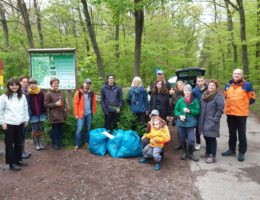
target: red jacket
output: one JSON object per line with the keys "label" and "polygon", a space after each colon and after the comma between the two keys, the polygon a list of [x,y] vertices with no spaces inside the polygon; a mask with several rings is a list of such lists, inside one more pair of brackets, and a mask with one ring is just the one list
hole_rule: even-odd
{"label": "red jacket", "polygon": [[249,105],[253,103],[254,103],[256,96],[252,86],[249,82],[243,81],[237,82],[239,83],[233,83],[235,82],[231,81],[226,85],[224,93],[226,99],[225,108],[225,114],[229,115],[240,116],[248,116],[249,114]]}
{"label": "red jacket", "polygon": [[[77,115],[79,118],[83,118],[84,114],[85,105],[83,104],[85,103],[84,96],[84,90],[82,89],[80,89],[75,93],[74,98],[74,114],[75,118]],[[90,100],[92,114],[95,114],[96,112],[96,97],[94,93],[95,92],[91,92],[93,91],[89,92],[89,96]]]}

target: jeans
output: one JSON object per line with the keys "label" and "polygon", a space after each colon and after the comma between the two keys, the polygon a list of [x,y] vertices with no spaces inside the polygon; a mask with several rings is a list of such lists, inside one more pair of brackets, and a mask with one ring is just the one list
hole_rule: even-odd
{"label": "jeans", "polygon": [[7,130],[5,130],[5,142],[6,160],[6,164],[14,164],[22,160],[22,151],[23,133],[23,124],[19,125],[11,125],[7,124]]}
{"label": "jeans", "polygon": [[199,131],[199,127],[197,126],[195,131],[196,133],[196,144],[201,144],[200,134]]}
{"label": "jeans", "polygon": [[217,146],[217,139],[214,137],[210,137],[204,136],[204,137],[206,144],[206,154],[209,155],[209,154],[213,155],[214,158],[216,156]]}
{"label": "jeans", "polygon": [[187,143],[194,145],[195,145],[195,136],[194,127],[183,127],[177,126],[177,128],[180,138],[181,143],[189,142]]}
{"label": "jeans", "polygon": [[64,123],[59,123],[55,124],[51,124],[52,128],[51,131],[51,135],[52,145],[57,147],[61,147],[62,146],[62,142],[63,128]]}
{"label": "jeans", "polygon": [[80,146],[81,142],[81,132],[85,124],[86,127],[86,130],[83,137],[84,143],[88,143],[89,141],[89,132],[91,128],[91,126],[92,114],[88,114],[88,115],[83,116],[83,118],[77,119],[77,127],[75,136],[76,146]]}
{"label": "jeans", "polygon": [[229,149],[233,151],[234,152],[236,151],[237,135],[238,132],[239,146],[239,153],[245,154],[247,150],[247,146],[246,129],[246,125],[247,117],[245,116],[237,116],[227,115],[227,122],[229,130]]}
{"label": "jeans", "polygon": [[161,160],[162,155],[161,157],[162,148],[158,147],[151,147],[150,144],[148,146],[147,144],[143,150],[143,154],[144,158],[153,158],[155,162],[160,162]]}

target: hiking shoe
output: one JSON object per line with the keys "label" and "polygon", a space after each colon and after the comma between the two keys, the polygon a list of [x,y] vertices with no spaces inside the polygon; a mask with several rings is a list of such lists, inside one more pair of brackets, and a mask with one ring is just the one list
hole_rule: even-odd
{"label": "hiking shoe", "polygon": [[189,157],[190,160],[197,162],[199,161],[199,157],[198,159],[194,154],[190,154]]}
{"label": "hiking shoe", "polygon": [[73,151],[75,152],[79,150],[79,146],[75,146]]}
{"label": "hiking shoe", "polygon": [[31,153],[29,153],[23,152],[22,154],[22,158],[25,159],[27,159],[31,157]]}
{"label": "hiking shoe", "polygon": [[199,144],[195,144],[195,150],[198,151],[200,150],[201,145]]}
{"label": "hiking shoe", "polygon": [[174,147],[174,150],[178,150],[182,149],[182,147],[179,143],[178,145]]}
{"label": "hiking shoe", "polygon": [[182,159],[180,160],[186,160],[188,156],[187,153],[183,153],[180,158]]}
{"label": "hiking shoe", "polygon": [[158,163],[157,162],[154,166],[154,170],[157,170],[155,171],[160,170],[160,164]]}
{"label": "hiking shoe", "polygon": [[214,156],[210,154],[208,157],[207,157],[205,162],[208,163],[214,163],[216,161]]}
{"label": "hiking shoe", "polygon": [[206,154],[202,154],[201,153],[200,158],[205,158],[209,157],[209,154],[205,153]]}
{"label": "hiking shoe", "polygon": [[143,157],[143,159],[142,157],[139,161],[139,163],[148,163],[150,161],[148,159]]}
{"label": "hiking shoe", "polygon": [[28,163],[22,160],[17,162],[16,161],[15,165],[20,167],[27,166],[28,166]]}
{"label": "hiking shoe", "polygon": [[244,154],[240,153],[239,153],[238,157],[238,161],[242,161],[240,162],[244,161],[245,157],[244,159]]}
{"label": "hiking shoe", "polygon": [[10,170],[13,171],[20,171],[21,169],[22,168],[14,164],[10,164],[9,167]]}
{"label": "hiking shoe", "polygon": [[235,152],[230,149],[226,150],[226,151],[222,153],[222,156],[234,156],[237,154]]}

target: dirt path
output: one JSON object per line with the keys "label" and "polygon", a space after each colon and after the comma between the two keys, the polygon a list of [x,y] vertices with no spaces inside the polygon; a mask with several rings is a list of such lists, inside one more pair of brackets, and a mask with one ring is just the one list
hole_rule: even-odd
{"label": "dirt path", "polygon": [[[126,159],[112,159],[108,154],[104,157],[99,157],[91,154],[85,150],[81,150],[75,153],[70,150],[55,151],[48,147],[45,151],[36,151],[32,149],[32,142],[27,140],[27,147],[29,147],[33,155],[29,162],[29,166],[24,168],[21,172],[12,172],[3,165],[0,171],[0,199],[39,199],[93,199],[97,200],[134,199],[150,199],[154,200],[163,199],[172,200],[187,199],[191,200],[199,198],[194,189],[193,182],[189,165],[189,161],[180,161],[179,156],[180,152],[173,152],[174,143],[172,142],[165,147],[165,158],[160,171],[154,172],[152,164],[138,164],[138,158]],[[5,148],[1,141],[0,149]],[[171,130],[174,139],[173,130]]]}

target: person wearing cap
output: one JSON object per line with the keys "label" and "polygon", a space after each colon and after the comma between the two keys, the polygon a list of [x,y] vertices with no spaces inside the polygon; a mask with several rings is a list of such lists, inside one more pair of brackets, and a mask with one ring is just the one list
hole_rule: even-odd
{"label": "person wearing cap", "polygon": [[239,69],[235,69],[233,72],[233,76],[231,81],[225,85],[224,95],[226,99],[224,112],[227,116],[227,121],[229,132],[229,136],[228,149],[222,153],[222,156],[236,156],[236,151],[237,135],[238,133],[239,146],[239,150],[238,148],[239,153],[237,157],[238,161],[244,161],[245,157],[245,154],[247,150],[246,125],[247,119],[249,112],[250,105],[254,103],[256,98],[255,92],[254,92],[252,84],[244,80],[243,70]]}
{"label": "person wearing cap", "polygon": [[101,89],[101,105],[103,112],[105,116],[105,122],[104,127],[108,130],[112,130],[116,128],[118,123],[120,119],[120,112],[122,111],[123,101],[123,95],[121,87],[116,84],[114,75],[111,74],[107,76],[107,80]]}
{"label": "person wearing cap", "polygon": [[188,158],[196,162],[200,160],[193,154],[194,150],[195,140],[195,135],[194,130],[198,123],[198,117],[200,113],[200,108],[199,101],[196,99],[192,98],[192,87],[188,84],[184,86],[184,97],[182,97],[178,100],[174,110],[174,113],[177,118],[176,124],[179,133],[182,146],[183,154],[181,157],[182,160],[186,160]]}
{"label": "person wearing cap", "polygon": [[85,79],[83,83],[83,86],[78,90],[76,92],[74,96],[74,116],[77,121],[77,126],[75,136],[75,141],[76,145],[74,149],[74,151],[76,151],[80,148],[81,144],[81,133],[84,126],[86,128],[83,139],[83,146],[86,146],[89,141],[89,132],[91,128],[91,123],[93,115],[96,113],[96,97],[95,93],[91,90],[91,80],[89,79]]}
{"label": "person wearing cap", "polygon": [[43,135],[44,133],[44,122],[46,119],[46,110],[44,106],[44,93],[41,89],[37,84],[37,80],[30,78],[29,81],[28,97],[28,101],[30,117],[30,122],[32,125],[32,136],[34,145],[36,149],[36,150],[40,150],[44,149]]}
{"label": "person wearing cap", "polygon": [[158,80],[157,82],[156,80],[156,84],[152,91],[150,101],[149,108],[149,112],[150,112],[155,109],[159,111],[160,115],[161,118],[165,120],[169,116],[171,116],[170,110],[171,110],[169,95],[169,93],[166,87],[165,86],[163,81]]}
{"label": "person wearing cap", "polygon": [[62,142],[63,128],[65,120],[67,117],[67,109],[66,105],[65,96],[63,92],[59,89],[59,84],[60,82],[58,78],[51,78],[50,83],[51,89],[47,92],[44,98],[44,104],[45,106],[48,110],[49,117],[49,121],[51,125],[51,139],[52,145],[55,150],[59,150],[63,146]]}
{"label": "person wearing cap", "polygon": [[[19,79],[19,82],[21,86],[21,90],[22,92],[25,96],[27,100],[27,104],[28,102],[28,82],[29,80],[27,76],[22,75]],[[27,131],[27,127],[25,127],[23,128],[22,141],[22,158],[25,159],[29,158],[31,157],[31,153],[26,152],[25,149],[25,140]]]}
{"label": "person wearing cap", "polygon": [[132,82],[131,88],[130,89],[128,95],[127,101],[130,106],[130,108],[133,113],[138,119],[140,122],[145,123],[146,119],[146,113],[148,110],[148,95],[146,90],[142,85],[142,81],[140,77],[135,77]]}
{"label": "person wearing cap", "polygon": [[166,87],[169,92],[171,90],[171,86],[169,82],[165,80],[164,71],[160,69],[156,71],[156,81],[153,82],[147,90],[149,94],[151,94],[154,87],[156,87],[156,82],[158,81],[162,81]]}

